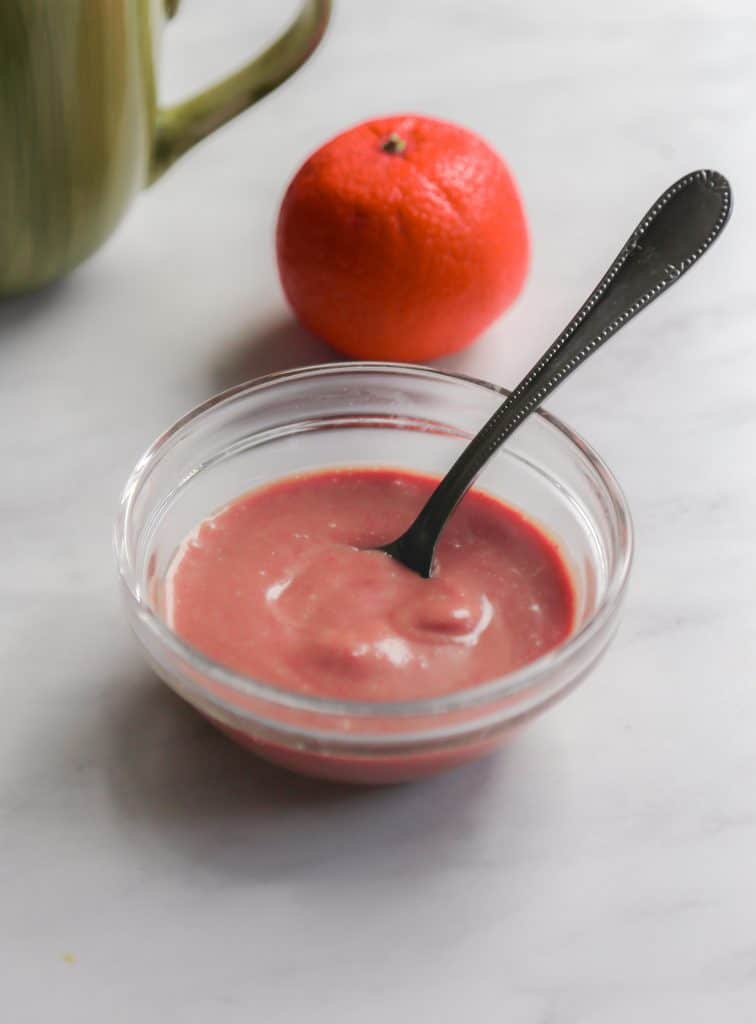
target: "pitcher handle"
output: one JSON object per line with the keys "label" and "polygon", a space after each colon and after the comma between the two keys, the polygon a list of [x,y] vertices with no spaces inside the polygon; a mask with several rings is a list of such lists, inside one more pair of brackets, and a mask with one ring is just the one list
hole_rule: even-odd
{"label": "pitcher handle", "polygon": [[[231,75],[189,99],[172,106],[158,109],[156,128],[148,184],[153,183],[181,156],[197,143],[273,90],[299,68],[315,49],[323,35],[331,13],[331,0],[305,0],[300,12],[285,32],[265,51]],[[166,13],[170,18],[176,11],[179,0],[165,0]]]}

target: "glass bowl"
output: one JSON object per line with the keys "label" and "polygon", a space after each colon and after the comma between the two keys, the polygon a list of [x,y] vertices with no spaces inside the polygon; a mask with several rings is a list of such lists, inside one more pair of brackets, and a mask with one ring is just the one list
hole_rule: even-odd
{"label": "glass bowl", "polygon": [[614,634],[631,562],[632,532],[628,508],[617,482],[594,451],[557,419],[543,412],[531,416],[486,466],[478,486],[512,504],[557,540],[571,572],[576,598],[575,628],[565,642],[526,666],[488,682],[436,698],[389,703],[345,701],[303,695],[230,671],[187,644],[167,626],[161,613],[165,577],[180,542],[203,519],[242,493],[281,477],[318,468],[367,465],[407,468],[442,475],[508,392],[492,385],[460,375],[404,364],[354,362],[313,367],[270,376],[225,392],[189,413],[160,437],[138,462],[124,489],[115,531],[115,548],[128,619],[154,671],[176,692],[230,736],[268,760],[303,774],[359,783],[396,782],[431,774],[489,753],[521,726],[573,688],[595,665]]}

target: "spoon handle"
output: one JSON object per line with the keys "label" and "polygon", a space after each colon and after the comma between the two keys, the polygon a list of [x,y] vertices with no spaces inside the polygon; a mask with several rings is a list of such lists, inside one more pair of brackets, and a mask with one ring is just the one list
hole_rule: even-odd
{"label": "spoon handle", "polygon": [[434,543],[446,519],[495,450],[553,390],[624,325],[683,276],[716,239],[728,220],[732,204],[729,182],[720,173],[709,170],[697,170],[680,179],[663,193],[643,218],[598,285],[562,333],[468,445],[431,496],[415,522],[399,541],[404,561],[412,549],[414,569],[427,577],[430,572]]}

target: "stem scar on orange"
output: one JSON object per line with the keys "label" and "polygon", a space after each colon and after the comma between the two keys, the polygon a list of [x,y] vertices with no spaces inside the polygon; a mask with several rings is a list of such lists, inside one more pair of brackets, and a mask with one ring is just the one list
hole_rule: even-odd
{"label": "stem scar on orange", "polygon": [[467,346],[515,300],[527,272],[529,245],[524,213],[517,189],[505,163],[483,139],[460,126],[426,117],[407,115],[367,121],[332,139],[310,157],[295,176],[284,197],[277,225],[277,261],[284,291],[301,324],[343,353],[356,358],[407,361],[426,361]]}

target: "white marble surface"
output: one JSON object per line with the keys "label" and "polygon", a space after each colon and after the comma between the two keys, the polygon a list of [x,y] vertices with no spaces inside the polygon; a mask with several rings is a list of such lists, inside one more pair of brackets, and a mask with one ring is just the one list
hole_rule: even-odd
{"label": "white marble surface", "polygon": [[[341,0],[330,37],[310,66],[278,93],[190,156],[138,202],[117,235],[93,260],[57,288],[0,307],[1,532],[0,615],[0,999],[7,1024],[181,1021],[186,1024],[466,1021],[518,1024],[750,1023],[756,1015],[756,301],[755,289],[756,17],[751,1],[426,0]],[[522,185],[534,237],[534,263],[519,306],[449,365],[511,384],[587,292],[639,215],[663,187],[697,165],[714,165],[733,178],[737,211],[723,241],[676,291],[631,327],[550,403],[602,451],[626,488],[636,517],[638,554],[623,627],[610,653],[588,684],[531,727],[503,755],[419,786],[355,793],[288,779],[239,752],[178,703],[145,669],[121,619],[110,547],[110,527],[120,487],[141,449],[175,416],[220,388],[260,372],[323,358],[327,352],[290,322],[278,288],[270,235],[285,181],[314,146],[352,121],[405,108],[457,119],[481,131],[506,155]],[[163,93],[172,97],[213,76],[282,23],[292,5],[189,0],[167,37]]]}

